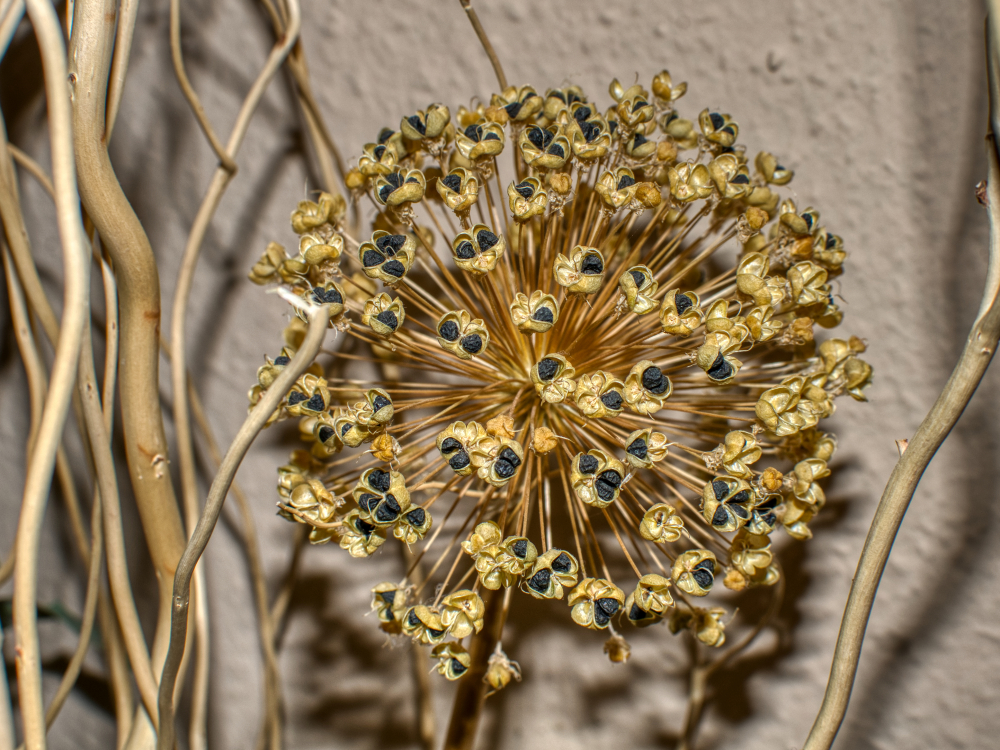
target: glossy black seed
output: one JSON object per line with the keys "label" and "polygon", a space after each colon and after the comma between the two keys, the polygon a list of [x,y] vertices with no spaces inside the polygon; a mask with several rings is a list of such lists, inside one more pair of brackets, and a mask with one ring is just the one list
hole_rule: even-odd
{"label": "glossy black seed", "polygon": [[747,502],[751,499],[750,490],[742,490],[734,495],[725,502],[730,503],[743,503]]}
{"label": "glossy black seed", "polygon": [[291,360],[288,356],[281,355],[275,359],[273,364],[276,366],[285,366],[289,364]]}
{"label": "glossy black seed", "polygon": [[366,493],[361,495],[358,502],[359,507],[364,511],[370,513],[378,504],[382,500],[381,496]]}
{"label": "glossy black seed", "polygon": [[306,400],[307,399],[306,395],[302,393],[297,391],[293,391],[288,395],[287,400],[288,405],[294,405]]}
{"label": "glossy black seed", "polygon": [[633,148],[636,148],[649,141],[644,135],[640,133],[635,133],[633,140]]}
{"label": "glossy black seed", "polygon": [[674,300],[678,314],[682,314],[692,307],[693,307],[693,303],[690,298],[682,294],[676,294]]}
{"label": "glossy black seed", "polygon": [[422,527],[426,520],[426,511],[422,508],[415,508],[406,514],[407,521],[412,525],[416,527]]}
{"label": "glossy black seed", "polygon": [[458,471],[468,466],[470,462],[470,459],[468,455],[464,450],[461,450],[450,458],[449,464],[453,470]]}
{"label": "glossy black seed", "polygon": [[552,309],[546,306],[540,307],[533,313],[532,318],[537,321],[551,323],[554,321],[554,317]]}
{"label": "glossy black seed", "polygon": [[389,196],[395,189],[390,185],[384,185],[378,192],[379,197],[384,204],[387,201]]}
{"label": "glossy black seed", "polygon": [[591,116],[592,112],[590,108],[585,106],[580,106],[582,107],[577,108],[573,115],[577,122],[582,122],[586,120]]}
{"label": "glossy black seed", "polygon": [[353,427],[353,424],[349,422],[342,423],[341,432],[341,437],[345,436],[348,431]]}
{"label": "glossy black seed", "polygon": [[703,569],[695,569],[691,574],[700,587],[704,589],[710,589],[714,582],[714,575],[708,571]]}
{"label": "glossy black seed", "polygon": [[401,508],[393,495],[387,494],[383,503],[379,504],[375,512],[375,518],[382,523],[389,523],[395,520],[401,512]]}
{"label": "glossy black seed", "polygon": [[407,118],[410,125],[422,135],[426,134],[426,128],[425,124],[418,115],[412,115]]}
{"label": "glossy black seed", "polygon": [[712,523],[715,526],[722,526],[728,523],[729,518],[724,506],[720,505],[713,514]]}
{"label": "glossy black seed", "polygon": [[551,143],[555,136],[551,131],[545,130],[539,127],[535,126],[528,130],[527,135],[528,140],[539,150],[543,150]]}
{"label": "glossy black seed", "polygon": [[522,102],[515,101],[503,107],[510,118],[516,118],[519,113],[522,106]]}
{"label": "glossy black seed", "polygon": [[596,600],[594,610],[594,617],[595,623],[602,626],[608,623],[610,619],[619,609],[621,605],[617,600],[608,598]]}
{"label": "glossy black seed", "polygon": [[467,667],[457,660],[453,658],[450,664],[451,670],[454,675],[460,675],[467,671]]}
{"label": "glossy black seed", "polygon": [[644,438],[638,436],[631,444],[627,446],[626,451],[630,454],[641,460],[645,460],[647,456],[648,451],[646,442]]}
{"label": "glossy black seed", "polygon": [[394,259],[387,262],[382,266],[382,270],[387,274],[396,278],[401,278],[406,272],[406,267],[399,261]]}
{"label": "glossy black seed", "polygon": [[813,219],[812,215],[807,213],[802,215],[803,219],[809,228],[811,229],[813,225]]}
{"label": "glossy black seed", "polygon": [[600,128],[592,122],[584,121],[579,123],[583,135],[587,143],[592,143],[600,134]]}
{"label": "glossy black seed", "polygon": [[583,101],[581,97],[574,93],[570,92],[565,100],[569,104],[574,104],[572,103]]}
{"label": "glossy black seed", "polygon": [[733,513],[735,515],[744,520],[747,520],[749,517],[749,513],[743,506],[739,505],[731,505],[730,509]]}
{"label": "glossy black seed", "polygon": [[716,500],[720,501],[720,502],[724,500],[729,492],[729,486],[724,480],[714,480],[712,483],[712,487]]}
{"label": "glossy black seed", "polygon": [[386,604],[392,605],[396,596],[397,592],[396,590],[389,590],[391,591],[381,592],[379,595]]}
{"label": "glossy black seed", "polygon": [[639,607],[637,603],[634,602],[629,612],[628,617],[631,621],[639,621],[653,616]]}
{"label": "glossy black seed", "polygon": [[725,380],[733,375],[733,368],[731,364],[725,360],[724,356],[720,353],[707,373],[711,379],[718,380]]}
{"label": "glossy black seed", "polygon": [[608,409],[616,411],[621,409],[623,401],[622,395],[613,389],[600,396],[600,400]]}
{"label": "glossy black seed", "polygon": [[599,498],[604,502],[610,502],[615,498],[616,487],[604,479],[604,474],[595,481],[594,486],[596,492]]}
{"label": "glossy black seed", "polygon": [[411,176],[412,177],[407,177],[405,181],[407,183],[415,183],[419,184],[419,180],[415,177]]}
{"label": "glossy black seed", "polygon": [[438,630],[427,628],[427,632],[431,637],[437,638],[443,636],[444,632],[443,630]]}
{"label": "glossy black seed", "polygon": [[718,113],[713,112],[709,116],[711,123],[713,128],[717,130],[723,127],[725,123],[725,119]]}
{"label": "glossy black seed", "polygon": [[394,331],[398,326],[398,319],[394,312],[387,310],[380,313],[375,318],[384,325]]}
{"label": "glossy black seed", "polygon": [[722,128],[720,132],[725,132],[731,135],[735,135],[735,130],[732,125],[726,125],[726,126]]}
{"label": "glossy black seed", "polygon": [[601,274],[604,270],[604,263],[601,257],[596,254],[590,254],[585,257],[581,264],[581,273],[588,275],[596,275]]}
{"label": "glossy black seed", "polygon": [[637,288],[641,288],[644,283],[646,279],[646,275],[642,272],[637,270],[630,270],[629,272]]}
{"label": "glossy black seed", "polygon": [[476,254],[472,243],[466,240],[466,241],[461,242],[455,250],[457,258],[466,260],[474,258]]}
{"label": "glossy black seed", "polygon": [[396,132],[388,128],[383,128],[379,133],[377,140],[379,144],[383,144],[387,142]]}
{"label": "glossy black seed", "polygon": [[511,448],[505,447],[500,452],[498,456],[499,459],[506,461],[516,468],[521,465],[521,460]]}
{"label": "glossy black seed", "polygon": [[656,395],[666,392],[670,384],[669,379],[665,377],[660,369],[654,365],[645,369],[642,375],[642,384],[645,389]]}
{"label": "glossy black seed", "polygon": [[609,131],[610,135],[614,135],[618,126],[618,122],[614,120],[610,120],[608,123]]}
{"label": "glossy black seed", "polygon": [[449,320],[440,325],[438,332],[441,337],[450,342],[456,341],[459,337],[459,328],[456,322]]}
{"label": "glossy black seed", "polygon": [[491,132],[486,134],[482,141],[499,141],[500,137],[496,134]]}
{"label": "glossy black seed", "polygon": [[737,174],[731,181],[732,184],[749,184],[749,179],[747,175],[743,174]]}
{"label": "glossy black seed", "polygon": [[564,551],[560,555],[555,558],[551,565],[552,569],[560,573],[567,574],[572,568],[572,560]]}
{"label": "glossy black seed", "polygon": [[354,521],[355,528],[360,533],[367,539],[368,539],[375,528],[372,524],[370,524],[357,517]]}
{"label": "glossy black seed", "polygon": [[482,350],[483,344],[482,337],[478,334],[472,334],[462,338],[461,342],[461,346],[463,350],[472,355],[478,354]]}
{"label": "glossy black seed", "polygon": [[715,563],[710,559],[706,558],[694,566],[693,570],[704,570],[708,572],[714,576],[715,567]]}
{"label": "glossy black seed", "polygon": [[527,549],[528,541],[525,539],[520,539],[511,545],[511,549],[515,556],[522,560],[524,559],[527,553]]}
{"label": "glossy black seed", "polygon": [[379,145],[372,151],[376,159],[381,160],[387,148],[383,145]]}
{"label": "glossy black seed", "polygon": [[590,475],[596,472],[598,465],[598,460],[596,457],[589,454],[584,454],[580,456],[578,463],[578,467],[581,474]]}
{"label": "glossy black seed", "polygon": [[755,507],[758,512],[764,511],[764,512],[773,510],[777,506],[778,502],[777,498],[772,496],[757,506]]}
{"label": "glossy black seed", "polygon": [[440,179],[446,187],[455,192],[459,192],[461,185],[461,179],[459,175],[450,174]]}
{"label": "glossy black seed", "polygon": [[616,488],[620,487],[622,480],[621,474],[614,470],[610,469],[603,472],[600,476],[600,480],[605,482]]}
{"label": "glossy black seed", "polygon": [[564,103],[568,103],[566,97],[561,91],[557,90],[553,90],[547,93],[547,97],[553,97],[557,98]]}
{"label": "glossy black seed", "polygon": [[558,144],[552,144],[547,150],[548,154],[555,155],[559,158],[565,158],[565,152],[563,148]]}
{"label": "glossy black seed", "polygon": [[314,301],[320,304],[343,304],[343,299],[337,289],[332,287],[328,290],[320,287],[313,288]]}
{"label": "glossy black seed", "polygon": [[635,184],[635,179],[628,175],[623,175],[619,180],[616,189],[620,191]]}
{"label": "glossy black seed", "polygon": [[833,235],[828,235],[825,244],[825,249],[831,249],[837,246],[837,237]]}
{"label": "glossy black seed", "polygon": [[374,469],[369,476],[368,480],[368,484],[375,489],[383,493],[389,490],[391,483],[391,474],[380,469]]}
{"label": "glossy black seed", "polygon": [[523,181],[515,186],[515,191],[519,193],[524,198],[530,200],[534,194],[534,187],[526,181]]}
{"label": "glossy black seed", "polygon": [[384,396],[377,394],[372,402],[373,412],[376,413],[385,407],[390,406],[392,402]]}
{"label": "glossy black seed", "polygon": [[417,627],[421,625],[421,623],[414,610],[410,610],[407,618],[408,624],[412,627]]}
{"label": "glossy black seed", "polygon": [[764,523],[768,525],[773,525],[776,521],[776,516],[772,513],[765,513],[763,514],[759,514],[759,519]]}
{"label": "glossy black seed", "polygon": [[461,448],[461,443],[456,439],[452,437],[449,437],[441,442],[440,452],[445,455]]}
{"label": "glossy black seed", "polygon": [[403,183],[403,174],[398,171],[389,174],[385,176],[385,180],[391,185],[395,188],[400,187]]}
{"label": "glossy black seed", "polygon": [[499,238],[495,234],[488,230],[481,230],[475,235],[481,251],[485,251],[495,246],[499,242]]}
{"label": "glossy black seed", "polygon": [[385,261],[385,257],[374,249],[366,249],[362,257],[362,263],[367,268],[378,266]]}
{"label": "glossy black seed", "polygon": [[318,437],[320,442],[325,443],[329,440],[335,435],[335,431],[327,425],[324,425],[319,428],[318,433]]}
{"label": "glossy black seed", "polygon": [[511,478],[516,472],[516,467],[508,461],[499,458],[494,464],[493,470],[497,477],[505,480]]}
{"label": "glossy black seed", "polygon": [[388,256],[394,256],[404,245],[407,238],[403,235],[383,235],[377,239],[375,243],[377,248]]}
{"label": "glossy black seed", "polygon": [[547,568],[543,568],[531,577],[528,582],[528,586],[532,589],[540,593],[545,593],[549,586],[551,579],[551,571]]}
{"label": "glossy black seed", "polygon": [[476,124],[472,124],[465,128],[464,135],[475,142],[479,142],[481,139],[483,131],[482,125]]}
{"label": "glossy black seed", "polygon": [[537,371],[539,379],[544,382],[551,381],[555,376],[559,369],[559,365],[558,361],[550,358],[545,358],[537,364]]}

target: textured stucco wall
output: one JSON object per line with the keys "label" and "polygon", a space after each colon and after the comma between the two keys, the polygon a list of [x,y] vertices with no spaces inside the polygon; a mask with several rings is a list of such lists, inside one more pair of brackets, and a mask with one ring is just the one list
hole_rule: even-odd
{"label": "textured stucco wall", "polygon": [[[759,750],[801,746],[821,699],[845,596],[879,494],[897,455],[893,440],[910,436],[950,371],[977,308],[985,266],[986,221],[972,188],[985,174],[982,143],[985,109],[981,5],[970,1],[738,0],[647,2],[481,0],[476,4],[512,80],[543,88],[572,80],[602,102],[611,76],[646,81],[663,66],[690,85],[681,110],[691,115],[708,105],[733,114],[751,151],[768,147],[795,169],[794,195],[821,210],[825,224],[845,237],[851,256],[840,289],[846,315],[843,329],[868,339],[876,377],[869,406],[844,403],[830,424],[840,437],[837,478],[813,540],[783,553],[790,594],[781,615],[782,641],[769,633],[721,683],[703,733],[704,746]],[[999,729],[1000,616],[998,523],[998,372],[994,369],[922,482],[896,544],[873,614],[853,702],[838,748],[994,748]],[[284,323],[284,305],[245,281],[245,272],[269,239],[288,241],[288,210],[317,180],[303,169],[299,123],[284,79],[277,79],[266,96],[238,160],[241,169],[207,237],[190,314],[191,362],[220,439],[228,442],[245,414],[245,392],[265,351],[274,352]],[[490,701],[485,747],[669,747],[683,716],[683,648],[661,628],[631,636],[634,658],[625,669],[609,664],[596,638],[558,618],[530,621],[514,615],[504,645],[525,669],[525,681]],[[366,612],[370,582],[398,575],[392,553],[358,564],[332,548],[307,549],[282,656],[291,748],[412,747],[407,651],[387,648]],[[456,105],[494,91],[494,77],[457,2],[305,0],[303,36],[320,104],[348,158],[381,127],[434,100]],[[214,163],[179,91],[169,65],[166,1],[141,6],[131,70],[112,149],[114,164],[160,258],[165,321],[185,237]],[[223,523],[206,557],[213,621],[212,747],[251,747],[260,711],[260,666],[244,557],[231,524]],[[192,79],[216,127],[225,133],[271,42],[262,14],[244,2],[184,1],[184,46]],[[23,377],[5,316],[0,371],[0,551],[11,549],[27,422]],[[286,456],[292,437],[271,432],[259,440],[239,477],[252,498],[272,585],[287,561],[292,528],[273,513],[274,467]],[[43,155],[42,116],[30,41],[16,41],[0,87],[12,141]],[[114,720],[100,709],[101,689],[91,681],[70,699],[52,734],[52,748],[110,747]],[[50,512],[40,597],[80,611],[80,577],[58,502]],[[44,279],[58,297],[58,250],[50,204],[34,183],[24,183]],[[141,604],[148,621],[156,602],[147,562],[137,544],[130,551],[135,579],[150,592]],[[45,626],[49,658],[68,655],[73,643],[58,626]],[[440,725],[446,720],[449,689],[436,680]]]}

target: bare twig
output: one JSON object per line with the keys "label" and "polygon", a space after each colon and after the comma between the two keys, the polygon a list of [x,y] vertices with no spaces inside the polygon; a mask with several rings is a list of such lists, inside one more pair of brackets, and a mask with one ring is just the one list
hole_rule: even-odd
{"label": "bare twig", "polygon": [[462,6],[466,12],[473,27],[485,51],[488,56],[496,74],[501,91],[507,88],[507,80],[499,59],[481,23],[475,10],[472,6],[472,0],[459,0]]}

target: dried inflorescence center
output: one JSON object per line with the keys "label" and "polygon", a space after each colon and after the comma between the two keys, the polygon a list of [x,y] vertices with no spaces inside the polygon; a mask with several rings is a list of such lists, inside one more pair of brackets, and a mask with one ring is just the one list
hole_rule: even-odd
{"label": "dried inflorescence center", "polygon": [[[457,680],[473,663],[463,641],[481,631],[488,608],[500,630],[511,598],[489,592],[517,589],[534,599],[566,600],[574,623],[612,633],[605,650],[616,662],[627,659],[630,648],[613,623],[647,626],[665,620],[711,647],[724,644],[727,610],[696,605],[720,582],[733,591],[776,584],[782,576],[770,543],[778,527],[797,540],[811,537],[809,523],[826,501],[818,481],[829,475],[836,440],[818,427],[843,393],[861,401],[872,376],[858,338],[814,340],[815,327],[834,328],[843,318],[829,287],[846,259],[841,238],[826,231],[815,208],[800,209],[777,192],[794,175],[768,152],[747,159],[736,120],[706,109],[694,121],[682,118],[674,105],[687,90],[663,71],[648,89],[611,83],[612,106],[603,110],[575,86],[539,92],[530,86],[512,87],[454,116],[440,103],[402,118],[399,130],[383,129],[347,176],[356,222],[347,221],[348,201],[328,194],[300,203],[292,218],[300,252],[292,257],[273,242],[250,273],[254,282],[283,284],[302,300],[280,356],[262,366],[249,400],[255,405],[302,340],[307,304],[330,305],[331,325],[346,334],[328,365],[312,364],[271,419],[296,418],[305,443],[278,472],[281,515],[310,526],[312,543],[336,541],[355,558],[373,555],[391,535],[414,551],[402,580],[375,585],[372,604],[383,629],[432,646],[442,675]],[[496,690],[521,673],[497,645],[486,675]],[[379,208],[370,229],[360,233],[360,209],[370,202]],[[368,366],[370,381],[351,376],[354,364]]]}

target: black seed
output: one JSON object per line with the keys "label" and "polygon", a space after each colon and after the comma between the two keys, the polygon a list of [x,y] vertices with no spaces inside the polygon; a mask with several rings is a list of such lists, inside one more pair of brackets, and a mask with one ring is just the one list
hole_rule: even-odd
{"label": "black seed", "polygon": [[426,520],[426,513],[423,508],[415,508],[406,514],[407,521],[412,525],[416,527],[422,527]]}
{"label": "black seed", "polygon": [[547,93],[547,97],[554,97],[560,99],[563,103],[567,103],[566,97],[560,90],[554,90]]}
{"label": "black seed", "polygon": [[448,320],[441,325],[438,332],[441,337],[450,342],[453,342],[457,340],[459,336],[459,327],[454,321]]}
{"label": "black seed", "polygon": [[482,141],[499,141],[500,139],[498,135],[491,132],[486,134]]}
{"label": "black seed", "polygon": [[633,140],[633,149],[638,147],[647,142],[648,140],[644,135],[640,133],[636,133]]}
{"label": "black seed", "polygon": [[599,479],[605,482],[616,488],[620,487],[622,480],[622,476],[616,471],[610,469],[602,472]]}
{"label": "black seed", "polygon": [[320,442],[325,443],[329,440],[335,435],[335,431],[327,425],[324,425],[319,428],[318,433],[318,437]]}
{"label": "black seed", "polygon": [[415,129],[423,136],[426,132],[426,128],[425,124],[418,115],[412,115],[407,118],[410,125]]}
{"label": "black seed", "polygon": [[472,124],[465,128],[464,135],[475,142],[479,142],[482,136],[483,129],[481,124]]}
{"label": "black seed", "polygon": [[627,452],[632,455],[641,460],[645,460],[648,452],[646,442],[644,438],[638,437],[626,448]]}
{"label": "black seed", "polygon": [[459,244],[455,251],[457,258],[466,260],[474,258],[476,254],[472,243],[466,240]]}
{"label": "black seed", "polygon": [[545,358],[536,365],[539,379],[544,382],[552,381],[559,369],[559,365],[558,361],[550,358]]}
{"label": "black seed", "polygon": [[459,192],[461,185],[461,179],[459,175],[449,174],[441,179],[442,183],[448,188],[454,192]]}
{"label": "black seed", "polygon": [[391,400],[379,394],[377,394],[373,400],[372,404],[374,413],[378,412],[385,407],[392,404]]}
{"label": "black seed", "polygon": [[670,385],[669,379],[665,377],[660,369],[654,365],[645,369],[642,375],[642,383],[644,388],[656,395],[662,394],[667,391]]}
{"label": "black seed", "polygon": [[415,177],[411,176],[411,177],[406,178],[405,182],[408,183],[415,183],[419,184],[419,180]]}
{"label": "black seed", "polygon": [[587,143],[592,143],[600,134],[600,128],[592,122],[584,121],[579,123],[583,135]]}
{"label": "black seed", "polygon": [[735,515],[744,520],[749,519],[749,513],[743,506],[739,505],[731,505],[730,509],[733,513]]}
{"label": "black seed", "polygon": [[566,102],[569,104],[574,104],[572,103],[583,101],[581,97],[574,93],[570,92],[567,96]]}
{"label": "black seed", "polygon": [[524,198],[530,200],[534,194],[534,187],[528,181],[523,181],[516,186],[515,187],[515,191],[519,193]]}
{"label": "black seed", "polygon": [[634,178],[628,175],[623,175],[619,180],[616,189],[620,191],[635,184]]}
{"label": "black seed", "polygon": [[400,515],[401,508],[393,495],[387,494],[384,502],[378,505],[375,514],[375,518],[382,523],[388,523],[393,521]]}
{"label": "black seed", "polygon": [[748,502],[751,498],[749,490],[742,490],[734,495],[725,502],[730,503],[743,503]]}
{"label": "black seed", "polygon": [[337,289],[332,287],[328,290],[318,287],[313,289],[314,301],[320,304],[343,304],[343,299]]}
{"label": "black seed", "polygon": [[555,155],[559,158],[565,158],[565,152],[563,148],[558,144],[552,144],[547,150],[548,154]]}
{"label": "black seed", "polygon": [[461,450],[450,458],[449,464],[456,472],[468,466],[470,462],[469,455],[463,450]]}
{"label": "black seed", "polygon": [[526,557],[528,541],[525,539],[520,539],[511,545],[511,549],[516,557],[522,560]]}
{"label": "black seed", "polygon": [[614,411],[620,410],[623,402],[622,394],[614,390],[611,390],[600,396],[600,400],[605,406],[607,408]]}
{"label": "black seed", "polygon": [[584,454],[580,456],[578,463],[578,468],[581,474],[590,475],[596,472],[598,465],[598,459],[590,454]]}
{"label": "black seed", "polygon": [[287,400],[288,405],[294,405],[302,402],[307,399],[306,395],[302,393],[297,391],[293,391],[288,395]]}
{"label": "black seed", "polygon": [[375,318],[384,325],[394,331],[398,326],[398,319],[394,312],[387,310],[380,313]]}
{"label": "black seed", "polygon": [[349,422],[345,422],[341,428],[341,437],[345,436],[348,431],[355,425]]}
{"label": "black seed", "polygon": [[404,246],[407,238],[403,235],[382,235],[375,243],[377,248],[391,258]]}
{"label": "black seed", "polygon": [[551,571],[547,568],[543,568],[531,577],[528,582],[528,586],[532,589],[540,593],[545,593],[549,586],[551,578]]}
{"label": "black seed", "polygon": [[385,176],[385,180],[391,185],[395,188],[400,187],[403,183],[403,175],[401,171],[397,171],[389,174]]}
{"label": "black seed", "polygon": [[581,273],[588,275],[596,275],[601,274],[604,270],[604,263],[600,255],[594,254],[590,254],[585,257],[581,264]]}
{"label": "black seed", "polygon": [[836,247],[837,243],[837,236],[833,235],[828,235],[825,244],[825,249],[831,249]]}
{"label": "black seed", "polygon": [[729,486],[724,480],[714,480],[712,483],[712,487],[716,500],[723,501],[729,492]]}
{"label": "black seed", "polygon": [[381,160],[387,148],[383,145],[379,145],[373,150],[373,154],[377,160]]}
{"label": "black seed", "polygon": [[577,122],[582,122],[587,120],[591,116],[592,112],[590,108],[585,106],[580,106],[582,107],[577,108],[573,115]]}
{"label": "black seed", "polygon": [[381,496],[365,493],[358,499],[358,505],[363,510],[370,513],[378,504],[382,500]]}
{"label": "black seed", "polygon": [[630,270],[629,272],[637,288],[641,288],[644,283],[646,279],[646,275],[642,272],[637,270]]}
{"label": "black seed", "polygon": [[537,309],[532,316],[533,319],[537,321],[551,323],[554,321],[554,317],[552,309],[546,306],[542,306]]}
{"label": "black seed", "polygon": [[375,527],[372,525],[357,517],[354,521],[355,529],[367,539],[369,538]]}
{"label": "black seed", "polygon": [[375,250],[370,249],[366,249],[362,257],[362,263],[367,268],[377,266],[385,261],[385,257]]}
{"label": "black seed", "polygon": [[629,612],[628,617],[631,621],[639,621],[652,616],[651,614],[641,609],[634,601],[633,604]]}
{"label": "black seed", "polygon": [[594,619],[595,623],[602,626],[607,624],[612,616],[619,610],[620,604],[617,600],[607,598],[595,601],[594,614]]}
{"label": "black seed", "polygon": [[723,355],[720,353],[707,372],[710,378],[721,381],[727,379],[733,375],[733,367],[725,360]]}
{"label": "black seed", "polygon": [[615,498],[616,487],[604,479],[604,474],[594,482],[594,487],[599,498],[605,502],[610,502]]}
{"label": "black seed", "polygon": [[614,120],[609,120],[608,125],[610,134],[614,134],[618,126],[618,122]]}
{"label": "black seed", "polygon": [[703,569],[696,569],[692,572],[692,576],[701,588],[706,589],[711,588],[714,582],[714,575],[708,571]]}
{"label": "black seed", "polygon": [[748,184],[749,180],[748,176],[744,174],[737,174],[731,181],[732,184]]}
{"label": "black seed", "polygon": [[568,573],[572,568],[572,559],[563,551],[551,564],[552,569],[563,574]]}
{"label": "black seed", "polygon": [[708,572],[714,576],[715,567],[715,563],[710,559],[706,558],[694,566],[693,570],[704,570]]}
{"label": "black seed", "polygon": [[382,266],[382,270],[387,274],[396,278],[401,278],[406,272],[406,267],[399,261],[394,259],[387,262]]}
{"label": "black seed", "polygon": [[377,140],[379,144],[383,144],[387,142],[396,132],[388,128],[383,128],[379,133]]}
{"label": "black seed", "polygon": [[551,131],[545,130],[539,127],[535,126],[528,131],[527,136],[528,140],[539,150],[543,150],[551,143],[555,136]]}
{"label": "black seed", "polygon": [[387,202],[389,195],[393,192],[395,188],[390,185],[385,185],[379,190],[378,194],[380,198],[383,203]]}
{"label": "black seed", "polygon": [[276,366],[285,366],[289,364],[291,360],[288,356],[281,355],[275,359],[273,364]]}
{"label": "black seed", "polygon": [[715,526],[722,526],[728,523],[729,517],[724,506],[720,505],[713,514],[712,523]]}
{"label": "black seed", "polygon": [[667,126],[675,120],[679,118],[679,114],[675,110],[670,112],[664,122],[664,126]]}
{"label": "black seed", "polygon": [[760,521],[768,525],[774,525],[776,520],[776,516],[772,513],[765,513],[759,515]]}
{"label": "black seed", "polygon": [[467,667],[457,660],[453,658],[450,665],[452,673],[456,675],[460,675],[467,671]]}
{"label": "black seed", "polygon": [[443,630],[438,630],[427,628],[427,633],[433,637],[437,638],[443,636],[444,632]]}
{"label": "black seed", "polygon": [[367,480],[369,485],[380,492],[386,492],[389,490],[391,483],[391,474],[380,469],[374,469]]}
{"label": "black seed", "polygon": [[725,123],[725,119],[718,113],[713,112],[709,116],[713,129],[717,130],[723,127]]}
{"label": "black seed", "polygon": [[448,437],[441,443],[440,452],[445,455],[461,448],[461,443],[456,439],[452,437]]}
{"label": "black seed", "polygon": [[735,130],[733,126],[731,125],[726,125],[726,126],[722,128],[720,132],[725,132],[727,133],[735,136]]}
{"label": "black seed", "polygon": [[813,225],[813,217],[809,213],[801,215],[803,219],[809,228],[811,229]]}
{"label": "black seed", "polygon": [[421,625],[421,623],[414,610],[411,609],[408,614],[407,619],[409,625],[413,627],[417,627]]}
{"label": "black seed", "polygon": [[473,356],[482,350],[483,343],[482,338],[479,334],[472,334],[462,338],[461,343],[461,348]]}
{"label": "black seed", "polygon": [[510,118],[516,118],[522,106],[522,102],[515,101],[505,106],[504,108]]}
{"label": "black seed", "polygon": [[676,294],[674,301],[678,314],[682,314],[692,307],[693,307],[693,303],[690,298],[683,294]]}
{"label": "black seed", "polygon": [[488,230],[481,230],[475,235],[481,251],[485,251],[495,246],[499,242],[499,238],[495,234]]}
{"label": "black seed", "polygon": [[500,452],[498,458],[508,462],[516,468],[521,465],[521,460],[511,448],[505,447]]}
{"label": "black seed", "polygon": [[389,590],[391,591],[381,592],[379,595],[386,604],[393,605],[394,601],[397,591],[395,590]]}
{"label": "black seed", "polygon": [[511,478],[516,472],[516,467],[508,461],[499,458],[494,464],[493,471],[499,478],[505,480]]}
{"label": "black seed", "polygon": [[778,502],[776,497],[770,497],[760,504],[754,509],[759,512],[764,511],[764,512],[773,510],[777,505]]}

